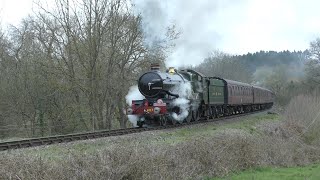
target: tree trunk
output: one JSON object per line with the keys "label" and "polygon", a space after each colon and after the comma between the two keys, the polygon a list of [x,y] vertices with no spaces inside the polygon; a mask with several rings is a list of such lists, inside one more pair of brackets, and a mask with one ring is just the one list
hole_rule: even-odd
{"label": "tree trunk", "polygon": [[122,128],[126,128],[127,117],[126,116],[123,111],[124,109],[123,102],[120,100],[118,103],[119,119],[120,127]]}
{"label": "tree trunk", "polygon": [[81,123],[82,121],[82,124],[87,132],[89,129],[86,123],[84,118],[83,117],[81,110],[81,104],[79,94],[77,91],[77,90],[74,89],[73,92],[74,95],[76,100],[77,105],[76,106],[77,110],[76,108],[77,116],[80,120]]}

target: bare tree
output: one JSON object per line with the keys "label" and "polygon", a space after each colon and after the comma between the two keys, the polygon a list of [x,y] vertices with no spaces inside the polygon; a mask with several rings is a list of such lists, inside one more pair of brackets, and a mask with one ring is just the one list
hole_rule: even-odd
{"label": "bare tree", "polygon": [[[57,0],[56,14],[44,9],[46,15],[56,20],[57,26],[60,30],[60,34],[56,33],[56,46],[59,50],[55,58],[60,59],[60,68],[67,77],[73,89],[73,94],[77,102],[80,103],[80,94],[83,94],[87,100],[87,104],[89,108],[90,122],[92,129],[111,128],[111,119],[115,111],[119,115],[121,127],[125,127],[125,117],[121,110],[124,109],[123,98],[128,87],[126,82],[131,75],[132,71],[142,58],[143,54],[145,50],[142,45],[142,33],[140,29],[140,17],[134,16],[127,1],[89,0],[80,1]],[[112,102],[116,97],[120,98],[121,101]]]}
{"label": "bare tree", "polygon": [[195,68],[199,71],[203,73],[208,76],[215,76],[238,81],[250,83],[252,79],[251,74],[247,68],[240,62],[236,60],[230,58],[231,56],[222,52],[216,51],[217,52],[213,52],[211,56],[205,59],[203,63],[196,67]]}
{"label": "bare tree", "polygon": [[[123,128],[127,126],[127,118],[123,111],[125,107],[125,97],[130,86],[136,83],[137,77],[148,67],[151,61],[164,62],[164,51],[166,47],[158,47],[151,50],[146,49],[143,42],[143,33],[141,27],[141,16],[134,15],[130,2],[125,0],[55,0],[55,9],[48,9],[38,3],[41,10],[34,15],[27,18],[17,27],[11,27],[8,38],[1,34],[0,39],[0,124],[6,131],[0,130],[0,135],[7,136],[21,132],[20,136],[40,136],[100,129]],[[171,28],[167,37],[174,37],[174,32]]]}

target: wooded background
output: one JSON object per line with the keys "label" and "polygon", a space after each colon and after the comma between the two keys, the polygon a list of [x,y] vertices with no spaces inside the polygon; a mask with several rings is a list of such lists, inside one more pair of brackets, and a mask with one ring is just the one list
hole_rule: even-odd
{"label": "wooded background", "polygon": [[[127,118],[123,111],[126,106],[125,97],[128,92],[129,87],[135,84],[140,74],[148,70],[151,63],[156,62],[160,63],[163,70],[167,53],[174,45],[174,40],[178,38],[179,34],[174,27],[168,27],[166,41],[152,47],[145,46],[142,25],[142,17],[133,12],[131,2],[124,0],[88,0],[72,1],[72,5],[68,0],[56,0],[55,9],[48,9],[41,4],[37,4],[40,10],[24,19],[18,27],[11,26],[7,29],[1,31],[0,38],[0,138],[21,137],[34,137],[106,129],[124,128],[128,126]],[[241,55],[231,55],[213,50],[211,55],[204,59],[202,63],[194,67],[189,67],[210,76],[216,76],[255,84],[269,88],[277,94],[277,104],[284,106],[288,103],[291,97],[301,93],[311,93],[318,89],[320,82],[320,38],[310,43],[310,48],[303,52],[285,52],[263,51]]]}

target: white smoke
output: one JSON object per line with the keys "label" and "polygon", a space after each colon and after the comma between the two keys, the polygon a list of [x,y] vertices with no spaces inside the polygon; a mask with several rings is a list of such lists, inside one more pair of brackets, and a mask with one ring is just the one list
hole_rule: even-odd
{"label": "white smoke", "polygon": [[167,34],[168,32],[168,27],[172,27],[174,25],[176,33],[180,34],[177,39],[172,43],[176,46],[171,50],[172,53],[168,52],[166,64],[167,67],[179,67],[189,65],[196,65],[202,62],[215,47],[216,42],[218,41],[220,37],[216,31],[217,26],[214,22],[217,20],[213,18],[220,14],[218,14],[217,7],[225,6],[230,2],[222,1],[203,0],[197,1],[173,0],[133,0],[135,13],[142,15],[142,26],[145,36],[145,41],[148,47],[163,43],[169,43]]}
{"label": "white smoke", "polygon": [[133,85],[135,86],[131,86],[129,89],[129,91],[125,98],[126,98],[126,102],[130,107],[132,104],[132,100],[143,100],[144,98],[144,97],[140,92],[137,85]]}
{"label": "white smoke", "polygon": [[[126,103],[130,106],[132,106],[132,100],[140,100],[144,99],[144,97],[140,92],[137,85],[136,85],[129,87],[129,91],[125,98],[126,98]],[[137,121],[139,120],[139,116],[133,115],[128,115],[128,120],[132,123],[133,127],[137,127]]]}
{"label": "white smoke", "polygon": [[132,122],[133,127],[137,127],[137,122],[139,119],[139,117],[135,115],[128,115],[128,119],[130,122],[131,124]]}
{"label": "white smoke", "polygon": [[186,98],[190,99],[192,95],[192,87],[190,82],[187,82],[183,83],[179,84],[181,85],[175,86],[174,87],[171,91],[172,91],[172,93],[180,95],[179,96],[179,98]]}
{"label": "white smoke", "polygon": [[181,122],[187,117],[190,111],[190,100],[188,100],[192,98],[192,87],[189,81],[185,83],[183,83],[178,86],[176,86],[172,89],[172,93],[178,94],[179,96],[179,98],[177,98],[172,102],[173,106],[176,106],[180,108],[180,109],[179,113],[177,113],[173,112],[172,115],[173,118],[178,121]]}
{"label": "white smoke", "polygon": [[145,45],[149,48],[153,48],[153,47],[163,43],[165,41],[166,37],[166,29],[169,25],[170,27],[169,18],[169,14],[166,13],[165,9],[169,9],[168,5],[166,1],[156,0],[133,0],[135,13],[141,15],[143,19],[142,20],[142,26],[144,34],[144,39]]}
{"label": "white smoke", "polygon": [[190,108],[189,100],[185,98],[180,98],[180,97],[178,98],[173,101],[173,105],[176,106],[178,106],[180,108],[180,112],[178,114],[174,112],[172,113],[172,117],[176,120],[180,122],[181,122],[188,116]]}

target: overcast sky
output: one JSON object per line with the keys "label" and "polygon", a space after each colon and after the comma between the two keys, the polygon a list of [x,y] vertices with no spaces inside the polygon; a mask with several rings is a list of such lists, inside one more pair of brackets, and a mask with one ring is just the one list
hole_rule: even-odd
{"label": "overcast sky", "polygon": [[[183,7],[184,13],[195,13],[204,12],[198,16],[188,16],[189,22],[184,24],[190,25],[190,22],[199,22],[201,23],[200,29],[204,31],[199,34],[212,34],[206,40],[212,43],[212,48],[233,54],[244,54],[248,52],[254,52],[262,50],[273,50],[277,51],[288,50],[304,50],[308,48],[309,42],[320,36],[320,1],[316,0],[224,0],[197,0]],[[0,10],[2,27],[9,23],[14,25],[18,25],[21,19],[32,12],[32,0],[0,0]],[[194,37],[200,41],[206,37],[194,35]],[[195,2],[206,6],[200,6],[200,9],[195,8]],[[181,30],[188,31],[188,26],[184,26]],[[167,6],[170,6],[170,1],[168,1]],[[176,20],[179,21],[179,16]]]}

